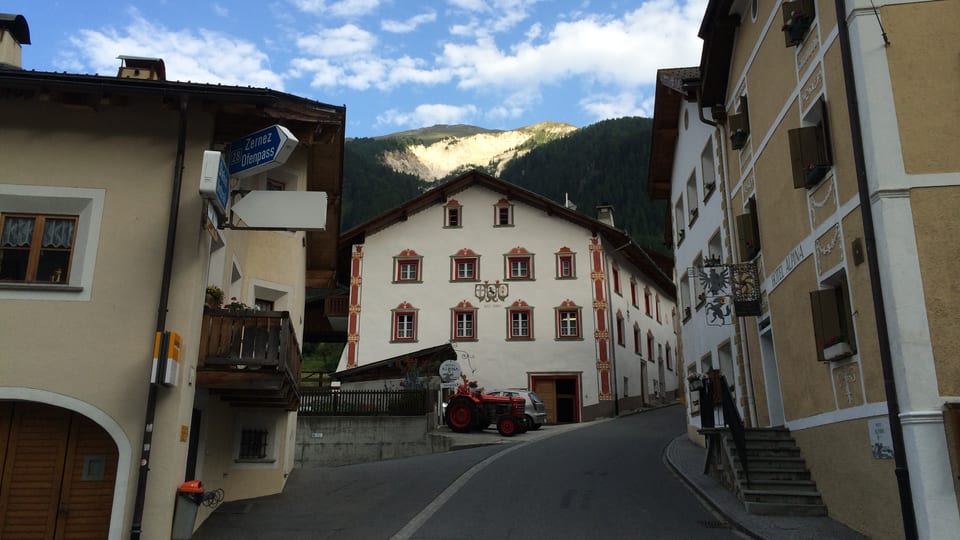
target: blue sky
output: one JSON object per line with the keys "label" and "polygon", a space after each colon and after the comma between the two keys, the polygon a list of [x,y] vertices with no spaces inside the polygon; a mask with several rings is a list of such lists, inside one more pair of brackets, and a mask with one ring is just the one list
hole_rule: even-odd
{"label": "blue sky", "polygon": [[600,1],[596,0],[235,0],[203,1],[163,0],[151,2],[8,0],[0,4],[0,11],[26,16],[33,43],[22,48],[24,69],[116,75],[120,55],[162,57],[170,80],[267,87],[347,108],[347,137],[367,137],[438,124],[466,123],[493,129],[513,129],[547,120],[564,122],[580,127],[610,118],[653,115],[653,81],[658,68],[698,65],[702,41],[696,36],[707,0]]}

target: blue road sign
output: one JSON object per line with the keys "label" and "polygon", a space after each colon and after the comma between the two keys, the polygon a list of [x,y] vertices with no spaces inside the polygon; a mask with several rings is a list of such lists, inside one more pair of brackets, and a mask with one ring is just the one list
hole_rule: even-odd
{"label": "blue road sign", "polygon": [[205,151],[203,158],[201,171],[200,192],[202,196],[209,199],[214,202],[221,214],[225,214],[228,205],[229,197],[229,177],[227,168],[220,152],[214,151]]}
{"label": "blue road sign", "polygon": [[279,125],[274,125],[247,135],[235,141],[230,144],[228,168],[230,176],[241,178],[254,175],[281,165],[289,158],[299,141],[287,128]]}

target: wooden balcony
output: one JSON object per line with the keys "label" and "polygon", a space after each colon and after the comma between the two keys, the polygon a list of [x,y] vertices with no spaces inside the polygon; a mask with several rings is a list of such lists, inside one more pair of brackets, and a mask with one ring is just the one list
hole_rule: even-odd
{"label": "wooden balcony", "polygon": [[349,297],[345,294],[337,294],[306,301],[304,323],[304,331],[305,341],[312,342],[346,342],[347,336],[347,324],[349,312]]}
{"label": "wooden balcony", "polygon": [[197,385],[235,406],[296,409],[299,402],[299,381],[301,365],[300,348],[288,312],[242,311],[220,310],[205,308],[197,369]]}

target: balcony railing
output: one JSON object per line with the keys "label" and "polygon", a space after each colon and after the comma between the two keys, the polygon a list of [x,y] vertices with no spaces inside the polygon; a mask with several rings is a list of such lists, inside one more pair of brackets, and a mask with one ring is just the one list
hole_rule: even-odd
{"label": "balcony railing", "polygon": [[219,310],[206,308],[204,312],[197,371],[198,386],[205,387],[225,400],[239,406],[284,407],[290,410],[295,409],[299,400],[298,384],[301,365],[300,348],[288,312],[275,312],[244,310]]}

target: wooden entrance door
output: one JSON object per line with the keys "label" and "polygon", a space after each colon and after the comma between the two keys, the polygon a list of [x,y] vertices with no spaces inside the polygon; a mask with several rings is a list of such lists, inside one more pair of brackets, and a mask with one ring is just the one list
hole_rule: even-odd
{"label": "wooden entrance door", "polygon": [[544,403],[547,415],[547,423],[552,424],[556,424],[557,420],[556,409],[556,387],[554,379],[547,379],[537,378],[534,382],[534,392],[536,392]]}
{"label": "wooden entrance door", "polygon": [[102,428],[87,418],[71,411],[47,405],[25,402],[0,402],[0,461],[3,465],[0,475],[0,538],[34,538],[51,539],[74,538],[104,538],[108,536],[118,456],[117,446]]}

